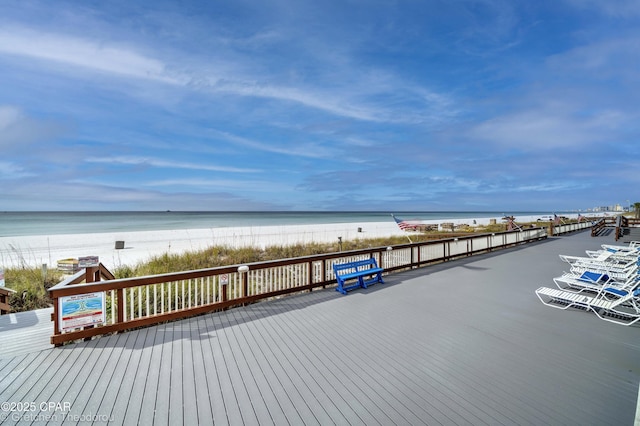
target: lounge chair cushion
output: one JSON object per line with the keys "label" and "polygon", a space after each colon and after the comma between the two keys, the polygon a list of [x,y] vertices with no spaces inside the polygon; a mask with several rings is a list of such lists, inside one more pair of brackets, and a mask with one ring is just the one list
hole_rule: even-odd
{"label": "lounge chair cushion", "polygon": [[579,280],[583,281],[596,283],[601,282],[605,282],[609,280],[609,276],[606,274],[599,273],[588,271],[584,271],[579,278]]}

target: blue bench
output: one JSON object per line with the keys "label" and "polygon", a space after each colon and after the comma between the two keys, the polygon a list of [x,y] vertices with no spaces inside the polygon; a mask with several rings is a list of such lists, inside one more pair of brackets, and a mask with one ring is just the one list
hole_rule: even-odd
{"label": "blue bench", "polygon": [[[346,295],[348,291],[359,287],[366,288],[369,284],[378,283],[384,283],[382,276],[383,269],[378,267],[376,260],[373,257],[365,260],[360,260],[342,264],[334,264],[333,268],[338,284],[336,291]],[[357,279],[357,282],[346,286],[346,280]],[[372,278],[365,280],[370,275]]]}

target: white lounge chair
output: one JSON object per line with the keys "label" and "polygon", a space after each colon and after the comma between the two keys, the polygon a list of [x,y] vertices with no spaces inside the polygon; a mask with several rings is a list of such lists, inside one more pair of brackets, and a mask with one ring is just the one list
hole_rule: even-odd
{"label": "white lounge chair", "polygon": [[638,275],[638,266],[634,265],[623,268],[609,265],[576,263],[570,266],[570,272],[576,276],[580,276],[586,272],[590,272],[599,274],[603,274],[614,280],[621,282],[625,282]]}
{"label": "white lounge chair", "polygon": [[570,265],[571,271],[575,274],[579,275],[586,271],[605,273],[611,277],[620,280],[626,280],[628,277],[637,272],[639,261],[637,257],[622,258],[613,256],[611,252],[606,252],[597,258],[560,255],[561,260],[565,261]]}
{"label": "white lounge chair", "polygon": [[577,292],[588,291],[599,291],[613,280],[605,273],[601,273],[590,271],[585,271],[580,274],[570,273],[565,272],[562,276],[554,278],[552,279],[560,290],[569,290],[574,289],[579,291]]}
{"label": "white lounge chair", "polygon": [[616,288],[622,290],[626,290],[634,288],[638,285],[640,278],[637,273],[630,275],[624,279],[618,279],[614,277],[610,277],[607,273],[590,271],[587,270],[579,274],[566,272],[560,277],[553,278],[554,282],[559,289],[579,293],[585,291],[589,292],[600,293],[604,287]]}
{"label": "white lounge chair", "polygon": [[627,246],[615,245],[606,244],[602,244],[601,247],[606,250],[610,249],[618,251],[618,250],[627,251],[633,251],[640,250],[640,241],[631,241]]}
{"label": "white lounge chair", "polygon": [[621,268],[626,268],[637,264],[640,259],[638,255],[630,256],[618,256],[611,252],[607,251],[603,251],[597,257],[583,256],[585,257],[579,256],[559,255],[560,259],[571,265],[577,264],[588,265],[600,265]]}
{"label": "white lounge chair", "polygon": [[593,312],[601,319],[623,325],[630,325],[640,320],[640,287],[629,291],[612,288],[604,288],[602,292],[595,296],[588,296],[582,293],[577,293],[550,288],[542,287],[536,290],[536,294],[542,303],[548,306],[560,309],[576,308],[589,310]]}

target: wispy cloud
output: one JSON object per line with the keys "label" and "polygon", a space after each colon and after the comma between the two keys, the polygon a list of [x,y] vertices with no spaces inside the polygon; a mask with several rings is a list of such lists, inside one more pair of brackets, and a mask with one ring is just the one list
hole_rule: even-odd
{"label": "wispy cloud", "polygon": [[40,60],[51,61],[72,67],[77,67],[120,76],[152,80],[170,84],[184,84],[185,82],[169,74],[164,63],[156,59],[144,55],[126,47],[121,47],[95,41],[53,33],[42,32],[18,27],[0,29],[0,53],[28,57]]}
{"label": "wispy cloud", "polygon": [[156,187],[167,188],[171,187],[178,188],[196,188],[200,190],[219,190],[222,188],[227,191],[236,190],[241,190],[245,193],[261,193],[280,194],[291,191],[291,186],[279,183],[271,183],[268,188],[265,188],[262,180],[217,179],[187,178],[182,179],[169,179],[155,180],[143,183],[143,187]]}
{"label": "wispy cloud", "polygon": [[[233,65],[219,59],[212,63],[204,62],[202,58],[194,57],[186,61],[186,66],[176,61],[185,59],[184,54],[179,57],[160,59],[151,47],[134,47],[113,42],[52,32],[45,32],[23,27],[8,27],[0,31],[0,53],[42,61],[50,61],[63,67],[67,72],[71,69],[88,70],[120,78],[130,78],[182,87],[186,89],[246,97],[270,99],[304,106],[338,116],[367,121],[382,122],[436,122],[456,114],[450,110],[451,103],[445,95],[436,93],[418,85],[408,86],[393,76],[367,72],[358,76],[350,69],[345,77],[353,81],[346,85],[336,82],[331,85],[314,86],[306,84],[273,83],[268,76],[258,74],[236,73],[237,69],[251,69],[246,64],[240,63]],[[397,107],[408,102],[412,106],[399,114]],[[250,57],[236,57],[236,60],[251,61]],[[389,108],[389,100],[394,104],[394,109]]]}
{"label": "wispy cloud", "polygon": [[8,161],[4,161],[0,160],[0,180],[14,180],[26,178],[34,176],[34,174],[26,170],[22,167],[13,163]]}
{"label": "wispy cloud", "polygon": [[315,144],[310,144],[306,142],[298,143],[293,143],[292,146],[283,146],[272,143],[267,143],[248,138],[235,135],[228,132],[214,131],[210,131],[210,133],[239,146],[255,150],[290,156],[314,158],[323,158],[335,153],[329,148]]}
{"label": "wispy cloud", "polygon": [[219,172],[240,173],[256,173],[262,171],[259,169],[254,169],[234,167],[222,166],[207,164],[191,163],[148,157],[122,156],[117,156],[108,158],[86,158],[85,161],[89,163],[96,163],[114,165],[141,166],[149,167],[181,169],[209,171]]}

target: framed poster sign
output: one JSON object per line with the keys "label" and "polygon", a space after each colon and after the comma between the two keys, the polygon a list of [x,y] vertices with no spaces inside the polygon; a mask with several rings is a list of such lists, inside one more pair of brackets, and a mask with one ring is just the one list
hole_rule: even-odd
{"label": "framed poster sign", "polygon": [[104,324],[106,320],[106,304],[104,292],[91,293],[62,297],[59,298],[59,330],[63,332],[82,327]]}

